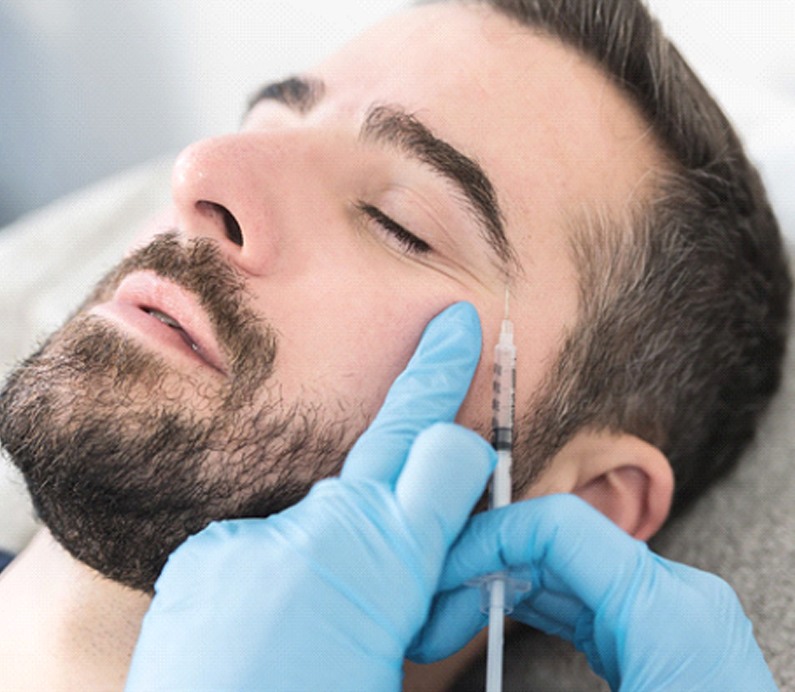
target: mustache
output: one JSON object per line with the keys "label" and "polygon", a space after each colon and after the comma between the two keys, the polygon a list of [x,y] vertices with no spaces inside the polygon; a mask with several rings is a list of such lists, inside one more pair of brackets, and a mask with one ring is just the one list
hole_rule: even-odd
{"label": "mustache", "polygon": [[225,351],[233,379],[245,378],[247,389],[253,390],[260,386],[272,373],[278,342],[275,331],[265,320],[248,306],[249,295],[244,277],[225,259],[217,242],[208,238],[182,239],[175,230],[155,236],[150,243],[127,256],[100,281],[78,312],[82,312],[99,303],[109,300],[125,277],[139,271],[150,271],[172,282],[195,296],[208,316],[221,349]]}

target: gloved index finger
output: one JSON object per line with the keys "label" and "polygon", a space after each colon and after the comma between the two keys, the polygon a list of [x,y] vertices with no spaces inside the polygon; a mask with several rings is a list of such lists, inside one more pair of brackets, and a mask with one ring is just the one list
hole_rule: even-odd
{"label": "gloved index finger", "polygon": [[362,478],[390,483],[395,481],[418,434],[436,422],[453,422],[466,395],[480,357],[482,335],[479,318],[473,306],[467,303],[457,303],[443,311],[428,324],[413,356],[405,369],[392,385],[382,407],[373,422],[356,443],[349,454],[342,471],[342,477],[347,480]]}
{"label": "gloved index finger", "polygon": [[520,566],[531,566],[545,575],[545,587],[574,596],[594,612],[612,592],[620,591],[635,573],[639,561],[647,551],[644,544],[628,535],[605,516],[576,496],[562,494],[536,498],[476,516],[449,555],[441,581],[441,589],[455,588],[477,576]]}

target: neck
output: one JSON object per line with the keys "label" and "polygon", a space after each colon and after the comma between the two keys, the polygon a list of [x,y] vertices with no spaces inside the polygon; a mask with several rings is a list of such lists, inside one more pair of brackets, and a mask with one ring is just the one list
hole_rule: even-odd
{"label": "neck", "polygon": [[5,661],[0,671],[0,688],[27,691],[47,689],[56,692],[76,690],[122,690],[142,619],[150,601],[149,596],[104,578],[100,574],[71,557],[44,529],[0,576],[0,660]]}
{"label": "neck", "polygon": [[[42,530],[27,547],[0,576],[0,675],[0,689],[18,692],[67,692],[89,690],[108,692],[123,689],[142,619],[150,603],[150,596],[107,579],[74,558],[61,547],[46,530]],[[406,663],[404,692],[440,692],[446,689],[483,646],[477,639],[459,654],[437,664],[421,666]]]}

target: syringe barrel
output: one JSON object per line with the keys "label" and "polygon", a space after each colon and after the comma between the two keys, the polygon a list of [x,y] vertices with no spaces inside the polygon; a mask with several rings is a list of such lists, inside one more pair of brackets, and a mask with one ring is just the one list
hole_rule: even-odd
{"label": "syringe barrel", "polygon": [[499,342],[495,348],[492,409],[493,417],[493,444],[497,452],[498,460],[491,482],[490,497],[490,508],[506,506],[511,500],[511,474],[514,418],[514,405],[516,349],[513,343],[513,330],[511,322],[506,319],[502,324]]}
{"label": "syringe barrel", "polygon": [[502,325],[500,340],[495,348],[494,359],[494,367],[492,413],[493,417],[492,422],[495,449],[511,449],[513,441],[515,375],[516,349],[513,343],[513,331],[511,321],[505,320]]}

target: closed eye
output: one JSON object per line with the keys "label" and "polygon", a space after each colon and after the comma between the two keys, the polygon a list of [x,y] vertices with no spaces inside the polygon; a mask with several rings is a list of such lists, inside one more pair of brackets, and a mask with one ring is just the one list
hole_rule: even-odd
{"label": "closed eye", "polygon": [[364,203],[359,203],[358,209],[393,237],[402,247],[408,254],[426,254],[432,250],[430,245],[407,230],[402,226],[386,215],[379,209],[371,205]]}

